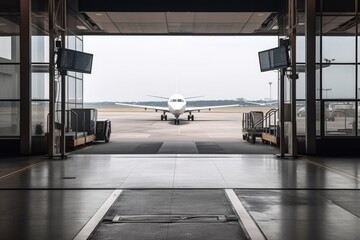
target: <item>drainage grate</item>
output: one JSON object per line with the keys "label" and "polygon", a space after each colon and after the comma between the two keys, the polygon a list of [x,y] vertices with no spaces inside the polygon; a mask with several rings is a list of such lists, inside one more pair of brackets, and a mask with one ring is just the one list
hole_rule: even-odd
{"label": "drainage grate", "polygon": [[123,216],[117,215],[111,220],[113,224],[114,223],[214,223],[234,221],[239,221],[235,215],[227,215],[229,216],[221,215],[141,215]]}

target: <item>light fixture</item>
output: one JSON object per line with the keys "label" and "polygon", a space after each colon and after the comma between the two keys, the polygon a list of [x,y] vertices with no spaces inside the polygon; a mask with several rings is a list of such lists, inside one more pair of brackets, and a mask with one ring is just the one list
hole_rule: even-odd
{"label": "light fixture", "polygon": [[78,25],[77,27],[76,25],[77,29],[82,30],[87,30],[88,28],[87,27],[82,25]]}
{"label": "light fixture", "polygon": [[96,16],[102,16],[104,14],[100,13],[95,13]]}
{"label": "light fixture", "polygon": [[303,22],[298,23],[299,26],[304,26],[306,24]]}

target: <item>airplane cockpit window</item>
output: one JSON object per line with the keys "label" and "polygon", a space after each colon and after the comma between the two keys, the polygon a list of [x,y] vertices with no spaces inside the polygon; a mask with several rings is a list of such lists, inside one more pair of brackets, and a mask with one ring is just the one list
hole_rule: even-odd
{"label": "airplane cockpit window", "polygon": [[176,101],[180,102],[183,102],[183,99],[179,99]]}
{"label": "airplane cockpit window", "polygon": [[176,99],[171,99],[170,102],[176,102]]}

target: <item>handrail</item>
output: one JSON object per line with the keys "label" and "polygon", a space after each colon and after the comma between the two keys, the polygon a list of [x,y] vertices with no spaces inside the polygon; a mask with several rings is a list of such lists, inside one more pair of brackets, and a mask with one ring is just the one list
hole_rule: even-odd
{"label": "handrail", "polygon": [[[70,113],[74,114],[75,118],[75,137],[77,140],[78,130],[78,114],[74,111],[70,109],[71,110],[66,110],[66,112],[72,112]],[[51,113],[48,113],[47,116],[47,132],[49,132],[49,114]],[[66,132],[69,132],[69,118],[67,118],[67,127],[68,131]],[[57,110],[54,112],[61,112],[61,110]]]}
{"label": "handrail", "polygon": [[265,122],[263,121],[267,120],[268,116],[268,114],[270,118],[270,113],[273,112],[279,111],[276,109],[271,109],[267,112],[266,112],[264,117],[260,119],[256,122],[253,124],[255,126],[261,123],[261,122]]}
{"label": "handrail", "polygon": [[[273,135],[277,136],[278,130],[277,121],[277,117],[276,115],[278,111],[278,109],[270,109],[266,114],[267,122],[266,120],[265,128],[265,132],[267,133],[271,133],[271,130],[273,130]],[[273,124],[272,126],[271,121],[273,116]]]}

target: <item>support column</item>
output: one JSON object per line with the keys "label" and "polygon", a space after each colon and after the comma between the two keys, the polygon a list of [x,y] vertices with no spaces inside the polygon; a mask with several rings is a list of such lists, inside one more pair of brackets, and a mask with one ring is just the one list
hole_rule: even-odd
{"label": "support column", "polygon": [[306,73],[306,107],[305,140],[306,154],[316,154],[316,65],[316,1],[310,0],[306,0],[305,7],[306,8],[305,13],[306,24],[305,28],[306,54],[305,65]]}
{"label": "support column", "polygon": [[31,119],[31,62],[31,0],[20,0],[20,97],[20,153],[23,155],[30,155],[31,153],[32,122]]}
{"label": "support column", "polygon": [[48,154],[49,158],[54,157],[55,153],[54,147],[55,139],[55,123],[54,125],[55,117],[55,72],[54,49],[55,34],[54,23],[54,0],[49,0],[48,4],[49,12],[49,113],[48,124],[49,128],[48,139]]}
{"label": "support column", "polygon": [[291,127],[289,143],[289,154],[293,157],[297,156],[297,124],[296,113],[296,83],[297,79],[296,60],[296,47],[297,25],[297,0],[289,0],[289,35],[291,51],[291,72],[290,81],[291,79],[290,85],[291,89],[290,93],[291,101]]}

